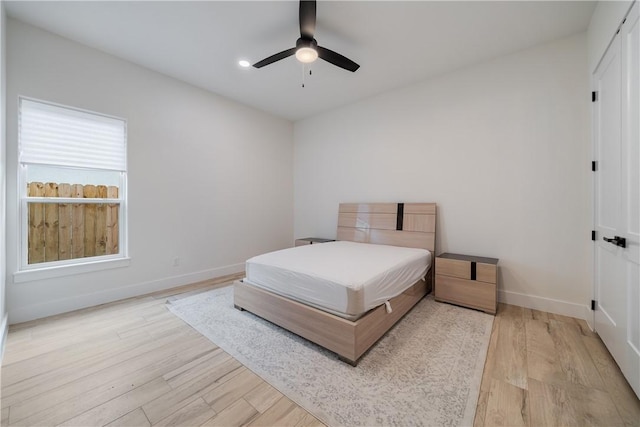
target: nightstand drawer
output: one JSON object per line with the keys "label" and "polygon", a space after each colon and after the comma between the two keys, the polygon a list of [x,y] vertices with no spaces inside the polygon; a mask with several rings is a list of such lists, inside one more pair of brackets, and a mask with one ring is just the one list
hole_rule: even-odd
{"label": "nightstand drawer", "polygon": [[443,254],[436,258],[436,274],[448,276],[463,279],[497,284],[497,259],[470,256],[454,254]]}
{"label": "nightstand drawer", "polygon": [[493,264],[476,263],[476,281],[478,281],[496,284],[497,282],[497,265]]}
{"label": "nightstand drawer", "polygon": [[478,309],[494,314],[496,311],[496,285],[494,284],[457,278],[453,277],[436,274],[435,295],[436,300],[449,302],[460,305]]}
{"label": "nightstand drawer", "polygon": [[436,274],[449,276],[469,280],[471,277],[471,266],[470,262],[466,261],[451,259],[436,258]]}

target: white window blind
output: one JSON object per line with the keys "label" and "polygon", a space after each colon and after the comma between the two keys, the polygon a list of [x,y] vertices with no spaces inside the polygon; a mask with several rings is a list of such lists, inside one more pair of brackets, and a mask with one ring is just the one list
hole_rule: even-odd
{"label": "white window blind", "polygon": [[124,120],[26,99],[20,99],[19,137],[20,163],[77,167],[119,171],[126,171],[126,124]]}

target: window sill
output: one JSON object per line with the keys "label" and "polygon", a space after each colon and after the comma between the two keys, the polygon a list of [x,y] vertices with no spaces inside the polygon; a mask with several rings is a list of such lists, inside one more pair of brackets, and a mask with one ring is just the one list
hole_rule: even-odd
{"label": "window sill", "polygon": [[94,272],[109,269],[120,268],[129,266],[131,261],[128,256],[123,258],[91,261],[78,264],[53,266],[20,271],[13,273],[13,283],[19,283],[38,280],[42,280],[78,274]]}

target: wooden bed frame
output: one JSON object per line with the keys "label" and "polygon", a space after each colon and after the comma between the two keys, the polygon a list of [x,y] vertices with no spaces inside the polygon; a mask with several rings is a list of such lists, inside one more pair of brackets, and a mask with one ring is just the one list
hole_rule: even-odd
{"label": "wooden bed frame", "polygon": [[429,249],[432,254],[432,262],[426,281],[420,280],[402,294],[390,300],[393,312],[387,313],[384,305],[377,307],[355,321],[348,320],[240,281],[234,282],[234,304],[237,309],[246,310],[309,340],[338,354],[340,359],[355,366],[359,358],[375,343],[425,295],[431,291],[434,277],[436,214],[436,203],[375,203],[373,204],[340,204],[338,218],[337,239],[350,241]]}

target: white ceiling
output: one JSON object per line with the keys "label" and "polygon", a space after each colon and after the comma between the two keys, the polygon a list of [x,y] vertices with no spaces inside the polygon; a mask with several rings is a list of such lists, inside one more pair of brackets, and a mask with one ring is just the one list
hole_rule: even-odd
{"label": "white ceiling", "polygon": [[252,63],[293,46],[299,36],[298,19],[298,3],[294,1],[120,1],[112,2],[80,1],[10,2],[5,2],[9,16],[227,97],[291,120],[297,120],[395,88],[408,85],[433,76],[586,30],[595,5],[593,1],[500,1],[496,2],[374,1],[318,1],[316,37],[320,45],[341,53],[362,66],[357,72],[351,73],[320,60],[312,64],[313,76],[306,76],[306,86],[302,88],[302,65],[292,57],[260,69],[241,69],[237,60],[246,59]]}

